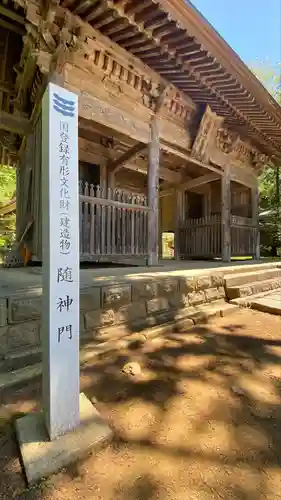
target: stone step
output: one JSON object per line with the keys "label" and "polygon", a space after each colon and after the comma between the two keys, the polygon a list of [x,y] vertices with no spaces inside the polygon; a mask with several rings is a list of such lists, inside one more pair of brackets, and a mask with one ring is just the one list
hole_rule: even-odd
{"label": "stone step", "polygon": [[[205,323],[209,320],[215,317],[222,317],[235,312],[240,308],[235,304],[231,304],[219,301],[212,304],[203,306],[196,308],[189,308],[178,312],[173,321],[150,328],[145,329],[138,333],[128,335],[119,339],[114,339],[108,342],[98,344],[94,342],[83,346],[80,352],[80,362],[81,366],[89,365],[95,362],[95,358],[102,354],[108,354],[119,349],[124,349],[136,342],[144,342],[150,338],[175,332],[176,331],[186,331],[201,323]],[[23,367],[3,373],[0,372],[0,391],[8,389],[12,387],[21,387],[34,379],[41,377],[42,373],[42,363],[37,363]],[[26,357],[29,351],[25,351]]]}
{"label": "stone step", "polygon": [[33,348],[31,348],[19,351],[12,351],[7,353],[0,363],[0,373],[5,373],[17,369],[26,367],[26,366],[35,364],[41,361],[41,350],[38,346]]}
{"label": "stone step", "polygon": [[277,268],[271,269],[265,269],[252,272],[235,275],[232,274],[225,276],[225,287],[228,288],[236,287],[241,285],[245,285],[249,283],[265,281],[277,278],[281,278],[281,269]]}
{"label": "stone step", "polygon": [[231,299],[230,303],[239,307],[240,308],[249,308],[254,309],[259,311],[277,315],[281,315],[281,289],[278,290],[260,293],[254,295],[241,298]]}
{"label": "stone step", "polygon": [[255,298],[252,302],[251,305],[252,309],[258,310],[258,311],[276,315],[281,315],[281,293],[279,299],[280,300],[273,300],[273,299],[270,295],[266,297],[259,298]]}
{"label": "stone step", "polygon": [[226,268],[219,268],[216,270],[224,272],[224,276],[226,276],[243,275],[252,272],[258,272],[266,270],[275,269],[280,269],[281,267],[281,261],[273,261],[275,262],[271,262],[256,264],[247,264],[237,265]]}
{"label": "stone step", "polygon": [[274,292],[271,290],[267,292],[263,292],[250,296],[248,296],[240,298],[235,298],[230,300],[229,303],[230,304],[238,306],[240,308],[251,308],[251,305],[254,300],[259,298],[263,298],[268,296],[272,294]]}
{"label": "stone step", "polygon": [[236,286],[227,288],[227,298],[230,300],[237,298],[241,298],[254,295],[265,292],[272,291],[277,290],[275,289],[281,288],[281,278],[272,279],[263,281],[255,281],[251,283],[244,285]]}
{"label": "stone step", "polygon": [[13,387],[19,387],[31,381],[33,381],[37,378],[41,376],[42,372],[42,366],[40,362],[36,364],[32,365],[5,373],[0,373],[0,391],[6,389]]}

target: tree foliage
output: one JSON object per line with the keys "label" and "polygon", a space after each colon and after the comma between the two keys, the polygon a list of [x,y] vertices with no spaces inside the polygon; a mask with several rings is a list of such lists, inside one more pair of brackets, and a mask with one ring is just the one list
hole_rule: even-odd
{"label": "tree foliage", "polygon": [[252,66],[251,69],[255,75],[280,105],[281,103],[281,62],[273,66],[268,64],[267,62],[263,62],[265,63],[260,63]]}
{"label": "tree foliage", "polygon": [[[260,210],[261,236],[262,252],[269,253],[273,256],[277,256],[278,251],[281,247],[281,199],[280,192],[281,170],[281,165],[277,165],[273,167],[268,166],[261,175],[259,180],[260,188]],[[253,67],[252,70],[261,82],[267,89],[275,99],[281,106],[281,62],[273,67],[263,63]]]}
{"label": "tree foliage", "polygon": [[274,256],[278,256],[278,250],[281,246],[281,215],[280,192],[280,184],[279,175],[280,167],[267,167],[261,175],[259,180],[260,186],[260,210],[261,242],[264,253]]}
{"label": "tree foliage", "polygon": [[[2,165],[0,165],[0,206],[2,206],[14,197],[15,193],[16,185],[16,171],[14,168]],[[9,215],[0,217],[0,247],[10,247],[15,239],[15,220],[16,222],[15,214],[7,214]]]}

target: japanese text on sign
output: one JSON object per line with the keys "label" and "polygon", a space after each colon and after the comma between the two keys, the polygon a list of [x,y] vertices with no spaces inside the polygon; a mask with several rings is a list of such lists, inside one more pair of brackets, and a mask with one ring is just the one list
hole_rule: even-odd
{"label": "japanese text on sign", "polygon": [[60,125],[60,138],[59,149],[60,171],[60,242],[60,253],[65,256],[71,252],[71,219],[69,215],[69,210],[71,202],[69,191],[69,163],[71,159],[69,146],[68,123],[61,120]]}

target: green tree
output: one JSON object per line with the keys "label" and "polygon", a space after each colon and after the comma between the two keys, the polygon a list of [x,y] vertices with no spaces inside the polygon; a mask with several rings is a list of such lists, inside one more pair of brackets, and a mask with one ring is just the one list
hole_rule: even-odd
{"label": "green tree", "polygon": [[281,104],[281,62],[277,63],[278,64],[272,66],[266,61],[261,63],[255,64],[251,66],[251,70],[260,81],[263,85],[266,88],[279,104]]}
{"label": "green tree", "polygon": [[[15,196],[16,182],[16,172],[15,168],[9,167],[4,165],[0,165],[0,206],[2,206]],[[9,247],[13,243],[15,236],[15,214],[8,214],[10,215],[0,217],[0,247]]]}
{"label": "green tree", "polygon": [[[261,215],[261,227],[261,238],[262,250],[274,256],[278,256],[278,250],[281,246],[281,208],[280,183],[281,177],[280,172],[281,166],[277,164],[274,168],[269,166],[264,170],[259,179],[260,189],[260,201]],[[267,62],[252,66],[252,71],[281,106],[281,63],[271,66]]]}

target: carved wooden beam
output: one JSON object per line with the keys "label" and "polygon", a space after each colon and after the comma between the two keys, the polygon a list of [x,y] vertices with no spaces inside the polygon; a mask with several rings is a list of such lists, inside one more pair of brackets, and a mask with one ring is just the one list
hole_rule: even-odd
{"label": "carved wooden beam", "polygon": [[14,21],[20,24],[25,25],[25,20],[22,16],[15,12],[1,5],[0,6],[0,15],[1,15]]}
{"label": "carved wooden beam", "polygon": [[167,85],[157,99],[155,105],[155,110],[154,110],[156,114],[160,111],[163,104],[165,100],[168,96],[171,91],[172,91],[173,87],[173,85]]}
{"label": "carved wooden beam", "polygon": [[147,145],[142,143],[138,143],[135,145],[126,152],[119,158],[118,159],[108,163],[108,170],[109,168],[111,174],[114,174],[124,166],[127,162],[131,161],[139,155],[143,150],[147,148]]}
{"label": "carved wooden beam", "polygon": [[217,180],[220,179],[221,176],[215,173],[211,173],[196,178],[189,181],[181,184],[180,187],[181,190],[190,190],[192,189]]}
{"label": "carved wooden beam", "polygon": [[7,93],[7,94],[11,94],[13,93],[13,89],[10,87],[12,87],[11,83],[4,81],[0,81],[0,92]]}
{"label": "carved wooden beam", "polygon": [[[179,184],[181,180],[181,174],[175,171],[173,171],[168,168],[164,166],[160,166],[162,167],[159,167],[159,178],[163,179],[169,183],[170,184]],[[136,171],[142,174],[147,175],[147,161],[137,158],[135,162],[136,163],[129,163],[125,165],[125,169]]]}
{"label": "carved wooden beam", "polygon": [[8,30],[18,34],[21,36],[22,36],[25,34],[25,30],[19,26],[17,26],[14,22],[10,22],[4,19],[0,19],[0,26]]}
{"label": "carved wooden beam", "polygon": [[4,130],[15,133],[21,135],[27,135],[31,129],[31,124],[29,120],[27,118],[10,114],[4,111],[0,111],[0,130]]}
{"label": "carved wooden beam", "polygon": [[[107,164],[108,158],[106,154],[105,148],[95,142],[79,137],[79,156],[81,160],[86,162],[95,164],[96,163],[103,164],[103,165]],[[181,173],[171,170],[165,166],[161,165],[159,171],[159,176],[170,184],[179,184],[181,181]],[[147,176],[147,161],[137,157],[133,162],[128,161],[124,166],[127,170],[134,171]],[[117,149],[114,147],[114,151]],[[112,160],[113,163],[116,160]],[[109,151],[113,152],[113,150]]]}

